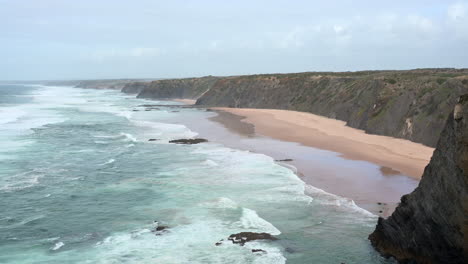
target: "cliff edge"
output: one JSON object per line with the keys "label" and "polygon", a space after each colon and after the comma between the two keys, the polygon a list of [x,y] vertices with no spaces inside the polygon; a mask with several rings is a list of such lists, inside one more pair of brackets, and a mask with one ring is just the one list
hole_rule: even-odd
{"label": "cliff edge", "polygon": [[196,105],[242,108],[259,108],[291,110],[311,113],[344,121],[351,127],[364,130],[368,133],[402,138],[434,147],[445,124],[445,119],[452,109],[459,95],[468,93],[468,70],[446,69],[421,69],[406,71],[379,71],[328,73],[305,73],[256,75],[227,77],[219,80],[205,93],[198,100]]}
{"label": "cliff edge", "polygon": [[453,111],[450,115],[443,130],[432,158],[423,175],[418,187],[410,194],[403,196],[400,204],[388,219],[379,218],[375,231],[369,237],[371,243],[382,255],[395,258],[402,263],[468,263],[468,141],[468,94],[460,97]]}

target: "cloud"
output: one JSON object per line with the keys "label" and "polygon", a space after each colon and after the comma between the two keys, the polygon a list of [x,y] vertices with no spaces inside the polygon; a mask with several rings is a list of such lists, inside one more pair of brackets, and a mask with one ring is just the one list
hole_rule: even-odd
{"label": "cloud", "polygon": [[447,29],[456,40],[464,42],[464,46],[468,46],[468,2],[458,2],[449,6],[447,10],[447,15],[448,19],[447,24]]}
{"label": "cloud", "polygon": [[[62,1],[44,0],[39,4],[36,0],[6,1],[0,0],[0,55],[3,63],[0,67],[0,78],[62,78],[72,76],[92,77],[100,72],[108,77],[125,75],[149,77],[156,72],[156,76],[192,76],[198,74],[216,74],[225,75],[274,71],[281,72],[316,70],[349,70],[390,68],[433,67],[438,66],[467,67],[468,57],[465,51],[468,44],[468,0],[441,0],[345,1],[340,0],[314,1],[299,0],[292,5],[283,0],[231,1],[136,0],[137,4],[124,1],[103,0],[99,1],[84,0],[66,4]],[[42,63],[50,75],[44,77],[32,66],[34,62]]]}
{"label": "cloud", "polygon": [[118,48],[113,48],[103,49],[88,53],[84,53],[84,57],[98,62],[104,62],[110,60],[116,59],[145,58],[151,58],[159,56],[164,54],[166,52],[163,50],[158,48],[140,47],[133,48],[124,49]]}
{"label": "cloud", "polygon": [[467,13],[467,4],[462,2],[458,2],[458,3],[453,4],[448,7],[448,11],[447,12],[448,16],[451,20],[455,20],[464,19]]}

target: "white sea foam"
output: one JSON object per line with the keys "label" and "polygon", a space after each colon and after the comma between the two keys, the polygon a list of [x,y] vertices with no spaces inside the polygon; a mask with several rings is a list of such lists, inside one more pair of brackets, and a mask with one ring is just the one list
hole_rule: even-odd
{"label": "white sea foam", "polygon": [[203,202],[199,204],[200,206],[209,208],[226,209],[233,209],[238,208],[238,207],[237,203],[230,199],[225,197],[221,197],[219,198],[214,200]]}
{"label": "white sea foam", "polygon": [[65,245],[63,242],[58,242],[56,243],[55,243],[54,247],[51,248],[51,250],[55,251],[59,249]]}
{"label": "white sea foam", "polygon": [[0,109],[0,124],[5,124],[14,122],[18,120],[18,119],[26,114],[26,111],[25,111],[19,107],[3,107],[1,108]]}
{"label": "white sea foam", "polygon": [[8,179],[6,179],[2,182],[0,182],[0,191],[7,192],[9,192],[21,190],[32,187],[38,184],[39,184],[39,180],[44,176],[41,174],[31,174],[33,175],[27,174],[23,174],[19,176],[14,176]]}
{"label": "white sea foam", "polygon": [[244,229],[253,230],[257,232],[265,232],[274,235],[278,235],[282,233],[275,227],[272,224],[260,217],[258,215],[255,211],[247,208],[243,208],[242,215],[239,222],[237,224]]}
{"label": "white sea foam", "polygon": [[2,124],[0,130],[5,131],[28,131],[33,128],[41,127],[48,124],[59,123],[64,121],[67,119],[54,109],[66,107],[69,102],[75,100],[72,95],[65,91],[68,88],[56,87],[37,86],[41,88],[36,91],[35,89],[31,95],[33,99],[31,103],[10,107],[4,107],[0,108],[0,124]]}
{"label": "white sea foam", "polygon": [[151,121],[131,120],[136,125],[142,127],[149,128],[145,134],[152,137],[156,136],[166,140],[185,138],[193,138],[199,134],[193,131],[192,131],[185,126],[184,125],[176,124],[164,123]]}
{"label": "white sea foam", "polygon": [[214,161],[210,159],[208,159],[203,162],[201,163],[204,164],[210,167],[215,167],[220,165]]}
{"label": "white sea foam", "polygon": [[115,162],[115,159],[110,159],[106,162],[101,164],[102,165],[106,165],[111,164]]}
{"label": "white sea foam", "polygon": [[283,255],[280,249],[274,246],[264,243],[253,241],[248,243],[247,243],[243,246],[251,250],[254,249],[261,249],[265,251],[267,253],[256,253],[255,255],[257,256],[253,261],[252,263],[257,264],[279,264],[286,263],[286,259]]}
{"label": "white sea foam", "polygon": [[128,262],[151,263],[193,263],[197,264],[208,263],[231,263],[235,264],[254,263],[284,263],[285,259],[282,255],[280,249],[266,243],[259,242],[251,245],[267,250],[269,254],[257,254],[253,255],[249,246],[242,247],[231,243],[223,243],[223,245],[218,247],[214,246],[216,242],[226,238],[228,234],[235,232],[235,229],[228,229],[221,221],[193,219],[192,223],[173,227],[166,232],[156,237],[147,227],[142,229],[127,233],[120,233],[114,234],[104,239],[96,244],[98,263],[118,263],[124,261]]}
{"label": "white sea foam", "polygon": [[332,194],[327,192],[323,190],[310,185],[306,185],[306,194],[310,195],[311,197],[316,198],[315,201],[322,204],[339,208],[359,213],[367,217],[375,217],[375,215],[368,211],[356,205],[354,201],[351,199]]}
{"label": "white sea foam", "polygon": [[108,144],[112,142],[107,141],[95,140],[94,143],[99,144]]}
{"label": "white sea foam", "polygon": [[120,135],[125,137],[124,141],[125,140],[126,141],[135,142],[139,141],[131,134],[122,132],[121,134],[120,132]]}

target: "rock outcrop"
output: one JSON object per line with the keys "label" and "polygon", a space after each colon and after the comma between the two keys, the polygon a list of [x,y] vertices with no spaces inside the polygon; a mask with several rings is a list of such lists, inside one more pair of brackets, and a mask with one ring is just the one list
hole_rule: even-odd
{"label": "rock outcrop", "polygon": [[[239,232],[241,233],[232,234],[226,239],[234,244],[237,244],[241,246],[244,246],[247,242],[259,240],[267,240],[274,241],[279,239],[275,237],[268,233],[244,232]],[[216,243],[214,245],[219,246],[223,244],[224,239],[223,239]],[[254,249],[256,250],[251,252],[258,252],[262,251],[266,253],[266,251],[259,249]]]}
{"label": "rock outcrop", "polygon": [[208,140],[201,138],[197,138],[193,139],[182,139],[170,140],[169,143],[180,144],[197,144],[201,143],[208,142]]}
{"label": "rock outcrop", "polygon": [[387,219],[379,218],[376,229],[369,237],[372,244],[383,256],[394,256],[399,262],[418,263],[468,263],[468,95],[462,95],[448,119],[438,142],[437,147],[429,164],[425,170],[419,185],[412,193],[402,197],[401,202],[392,215]]}

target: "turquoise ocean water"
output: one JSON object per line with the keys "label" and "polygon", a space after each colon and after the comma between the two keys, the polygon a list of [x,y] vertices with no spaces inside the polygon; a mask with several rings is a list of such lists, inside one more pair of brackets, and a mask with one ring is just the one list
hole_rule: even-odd
{"label": "turquoise ocean water", "polygon": [[[392,263],[378,255],[370,246],[366,236],[375,228],[376,216],[356,206],[353,202],[305,185],[292,171],[277,164],[269,156],[228,148],[218,143],[191,145],[169,144],[167,140],[194,137],[198,134],[182,125],[170,123],[178,115],[190,114],[194,119],[207,117],[207,112],[195,109],[183,109],[176,113],[165,107],[146,112],[142,104],[175,104],[171,102],[144,101],[116,91],[30,85],[0,85],[0,263]],[[243,247],[226,241],[228,235],[244,231],[269,232],[280,240],[249,242]],[[166,232],[153,232],[157,225],[169,226]],[[262,249],[267,253],[253,253],[251,249]],[[220,246],[214,244],[224,238]],[[149,142],[150,137],[160,140]]]}

